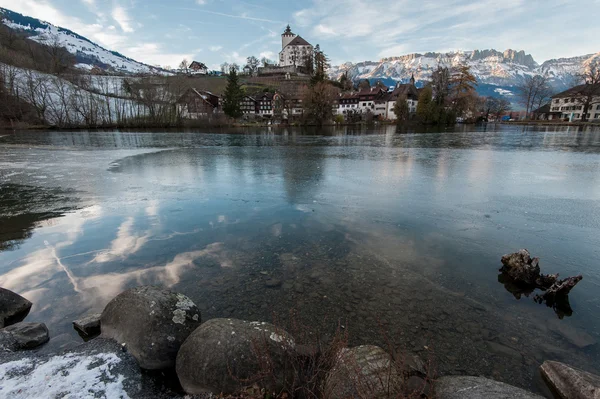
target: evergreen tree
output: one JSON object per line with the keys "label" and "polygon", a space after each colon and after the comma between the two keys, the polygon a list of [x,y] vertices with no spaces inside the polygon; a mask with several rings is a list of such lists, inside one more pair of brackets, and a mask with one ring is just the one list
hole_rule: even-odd
{"label": "evergreen tree", "polygon": [[409,120],[409,109],[407,101],[407,97],[404,95],[399,95],[395,103],[393,110],[399,123]]}
{"label": "evergreen tree", "polygon": [[243,114],[241,108],[241,102],[243,98],[244,94],[242,89],[239,83],[239,80],[236,69],[232,67],[229,72],[227,85],[225,91],[223,99],[224,102],[223,107],[224,113],[228,116],[235,119],[240,118]]}
{"label": "evergreen tree", "polygon": [[417,117],[422,123],[428,123],[432,121],[432,90],[430,86],[426,86],[420,93],[416,111]]}
{"label": "evergreen tree", "polygon": [[326,71],[330,68],[329,60],[325,53],[320,49],[320,44],[317,44],[314,49],[313,59],[314,61],[314,72],[312,82],[314,84],[318,82],[323,82],[326,78]]}

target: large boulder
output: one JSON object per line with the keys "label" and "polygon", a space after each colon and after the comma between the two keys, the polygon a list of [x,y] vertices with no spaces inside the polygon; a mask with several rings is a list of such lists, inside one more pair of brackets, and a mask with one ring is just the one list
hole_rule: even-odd
{"label": "large boulder", "polygon": [[0,328],[22,321],[27,315],[31,309],[32,303],[21,296],[9,290],[0,287]]}
{"label": "large boulder", "polygon": [[233,319],[211,319],[203,324],[190,335],[182,346],[177,357],[176,371],[180,382],[185,391],[190,394],[201,394],[206,392],[232,394],[247,386],[255,384],[272,392],[280,392],[290,387],[296,376],[293,364],[296,358],[295,343],[293,338],[286,332],[269,323],[259,322],[251,322]]}
{"label": "large boulder", "polygon": [[41,323],[30,323],[20,322],[0,330],[0,334],[9,336],[5,339],[12,341],[9,348],[10,350],[32,349],[42,345],[49,341],[49,332],[45,324]]}
{"label": "large boulder", "polygon": [[513,386],[500,382],[480,377],[460,376],[449,376],[440,378],[436,381],[435,388],[436,399],[543,399],[543,397]]}
{"label": "large boulder", "polygon": [[127,349],[137,360],[141,368],[151,370],[158,370],[174,367],[177,354],[181,345],[189,335],[193,331],[200,325],[200,311],[192,301],[184,295],[148,285],[127,290],[116,297],[106,306],[101,316],[101,323],[102,337],[114,339],[119,343],[125,344]]}
{"label": "large boulder", "polygon": [[539,369],[547,385],[562,399],[600,399],[600,376],[596,375],[580,370],[571,367],[565,364],[553,361],[545,361]]}
{"label": "large boulder", "polygon": [[390,355],[378,346],[365,345],[352,348],[345,348],[340,351],[325,381],[324,390],[324,397],[335,399],[352,398],[358,397],[363,398],[395,398],[401,396],[401,373]]}

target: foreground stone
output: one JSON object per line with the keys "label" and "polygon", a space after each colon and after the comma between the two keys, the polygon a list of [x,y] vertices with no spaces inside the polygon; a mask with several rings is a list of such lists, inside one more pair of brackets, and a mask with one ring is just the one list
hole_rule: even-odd
{"label": "foreground stone", "polygon": [[540,368],[541,373],[547,385],[562,399],[600,399],[600,376],[595,375],[584,371],[573,368],[565,364],[553,361],[545,361]]}
{"label": "foreground stone", "polygon": [[74,328],[79,332],[85,336],[90,337],[99,334],[101,330],[101,314],[97,313],[86,316],[73,322]]}
{"label": "foreground stone", "polygon": [[537,281],[540,276],[539,258],[531,258],[530,254],[527,249],[522,249],[515,253],[504,255],[501,259],[503,266],[501,270],[514,280],[529,286],[537,286]]}
{"label": "foreground stone", "polygon": [[341,350],[325,381],[324,392],[324,397],[333,398],[352,398],[356,397],[365,398],[395,398],[401,396],[399,371],[389,354],[379,347],[370,345],[365,345],[352,348],[345,348]]}
{"label": "foreground stone", "polygon": [[0,287],[0,328],[2,328],[21,321],[25,318],[31,309],[32,303],[21,296],[9,290]]}
{"label": "foreground stone", "polygon": [[28,352],[6,353],[0,354],[0,396],[8,398],[76,398],[86,397],[95,398],[173,398],[177,396],[156,386],[152,381],[143,376],[134,357],[121,349],[120,345],[111,340],[97,339],[64,353],[48,355],[32,355]]}
{"label": "foreground stone", "polygon": [[27,323],[21,322],[5,328],[1,330],[2,335],[7,335],[10,341],[8,349],[13,350],[32,349],[42,345],[49,341],[49,332],[45,324],[41,323]]}
{"label": "foreground stone", "polygon": [[190,394],[201,394],[206,392],[232,394],[247,386],[257,384],[271,392],[281,392],[285,387],[290,387],[295,378],[293,363],[296,355],[294,339],[287,333],[268,323],[260,322],[251,322],[233,319],[211,319],[202,325],[189,336],[182,346],[177,357],[176,371],[180,382],[185,391]]}
{"label": "foreground stone", "polygon": [[135,357],[142,368],[150,370],[158,370],[174,367],[177,354],[181,345],[189,335],[193,331],[200,325],[200,311],[192,301],[184,295],[155,287],[146,286],[130,289],[120,294],[111,301],[104,310],[101,317],[102,337],[114,339],[121,344],[125,344],[128,351]]}
{"label": "foreground stone", "polygon": [[435,384],[435,389],[436,399],[543,399],[543,397],[504,383],[480,377],[456,376],[441,377]]}

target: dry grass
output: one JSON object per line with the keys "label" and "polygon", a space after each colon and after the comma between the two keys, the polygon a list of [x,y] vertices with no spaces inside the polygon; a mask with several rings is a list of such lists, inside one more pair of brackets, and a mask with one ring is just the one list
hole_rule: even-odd
{"label": "dry grass", "polygon": [[[334,336],[327,342],[323,342],[320,335],[298,321],[296,313],[292,309],[286,329],[279,327],[283,325],[279,317],[274,315],[274,324],[282,332],[286,331],[295,339],[295,349],[284,365],[287,371],[283,389],[278,392],[270,391],[264,387],[274,386],[277,378],[266,338],[252,342],[253,350],[260,371],[249,379],[239,380],[240,384],[247,387],[235,395],[221,396],[221,398],[260,399],[315,399],[354,398],[363,399],[386,398],[403,399],[434,398],[432,387],[435,374],[433,355],[422,364],[417,364],[414,358],[406,352],[395,348],[388,334],[380,323],[379,329],[387,348],[382,348],[387,354],[367,364],[353,357],[348,347],[349,337],[347,328],[339,320]],[[334,385],[328,383],[328,376],[341,377],[344,387],[341,391]],[[339,391],[348,393],[340,397]],[[340,365],[343,370],[340,375]]]}

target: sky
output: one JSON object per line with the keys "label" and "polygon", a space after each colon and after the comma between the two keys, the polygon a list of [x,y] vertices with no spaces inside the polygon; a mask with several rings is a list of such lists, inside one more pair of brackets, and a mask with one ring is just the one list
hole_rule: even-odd
{"label": "sky", "polygon": [[244,64],[247,56],[265,57],[276,60],[281,47],[281,35],[287,25],[313,45],[319,44],[335,66],[345,62],[371,61],[418,52],[487,49],[504,50],[510,48],[531,54],[538,63],[549,59],[597,53],[600,49],[600,0],[369,0],[172,0],[168,1],[152,0],[0,0],[0,6],[70,29],[111,50],[115,50],[138,61],[153,65],[177,67],[182,59],[202,61],[215,70],[222,62]]}

